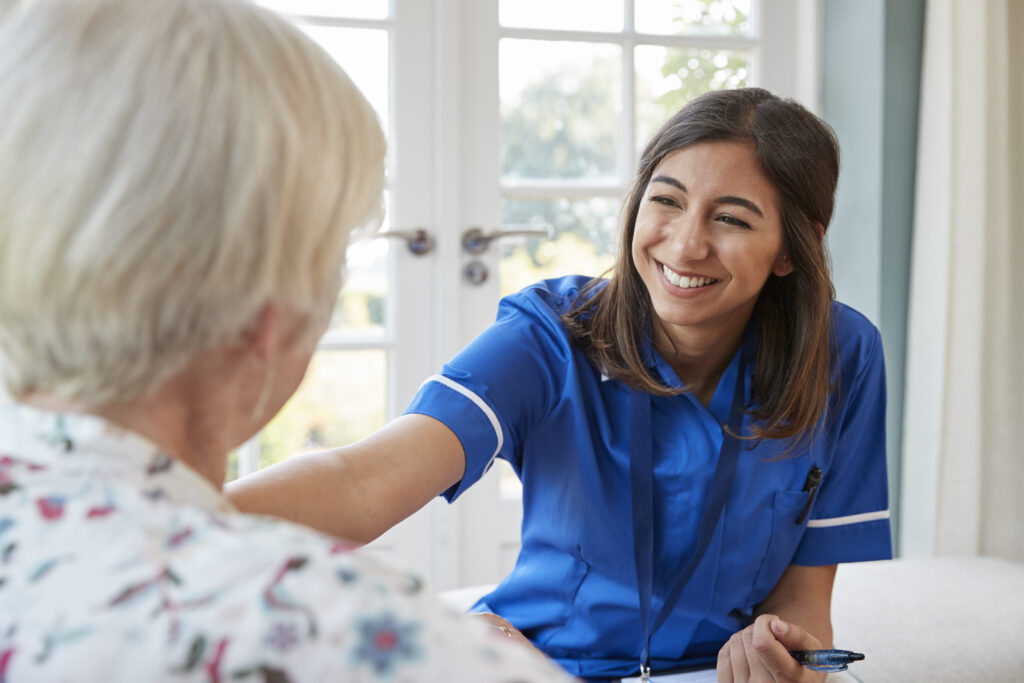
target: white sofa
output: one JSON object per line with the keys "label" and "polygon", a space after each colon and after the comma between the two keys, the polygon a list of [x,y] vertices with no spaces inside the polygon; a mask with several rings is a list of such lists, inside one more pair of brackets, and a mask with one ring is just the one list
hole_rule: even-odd
{"label": "white sofa", "polygon": [[1024,565],[987,557],[949,557],[945,558],[910,559],[842,565],[836,576],[832,614],[836,646],[866,653],[866,659],[849,670],[864,682],[979,682],[1024,681]]}
{"label": "white sofa", "polygon": [[[851,666],[850,673],[865,683],[957,682],[961,683],[1024,682],[1024,565],[994,558],[976,557],[951,557],[845,564],[838,569],[833,598],[832,613],[836,646],[865,653],[866,659]],[[443,593],[442,601],[465,610],[490,587],[477,586]]]}

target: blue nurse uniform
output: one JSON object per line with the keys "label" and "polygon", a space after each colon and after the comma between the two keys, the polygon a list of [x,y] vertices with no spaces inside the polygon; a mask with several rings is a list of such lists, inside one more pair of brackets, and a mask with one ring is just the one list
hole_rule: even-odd
{"label": "blue nurse uniform", "polygon": [[[423,386],[406,412],[430,415],[447,425],[462,442],[466,461],[464,477],[443,495],[453,501],[500,457],[510,463],[523,482],[522,546],[516,565],[507,578],[473,608],[502,615],[573,675],[595,679],[637,674],[641,628],[630,485],[629,387],[607,377],[571,342],[559,316],[570,309],[588,278],[572,276],[541,282],[502,300],[496,321]],[[743,441],[722,518],[674,609],[650,639],[650,664],[654,671],[715,662],[718,649],[741,625],[729,612],[750,609],[767,596],[789,564],[822,565],[891,558],[885,453],[885,384],[880,336],[872,324],[854,310],[835,302],[833,312],[838,361],[834,370],[836,391],[818,437],[810,447],[787,454],[788,440]],[[707,408],[690,394],[650,398],[654,481],[652,613],[657,614],[678,570],[692,555],[736,386],[749,396],[752,363],[737,383],[742,348],[727,368]],[[669,386],[681,385],[673,370],[648,342],[642,352],[651,371]],[[821,469],[821,482],[813,496],[805,487],[812,469]],[[749,333],[743,345],[757,343]]]}

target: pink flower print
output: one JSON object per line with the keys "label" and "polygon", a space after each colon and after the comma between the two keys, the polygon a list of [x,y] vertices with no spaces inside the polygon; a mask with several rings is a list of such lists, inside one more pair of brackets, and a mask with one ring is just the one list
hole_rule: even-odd
{"label": "pink flower print", "polygon": [[6,683],[7,679],[7,670],[14,655],[17,650],[14,648],[9,648],[0,652],[0,683]]}
{"label": "pink flower print", "polygon": [[343,539],[333,539],[329,552],[330,555],[350,553],[361,546],[355,542]]}
{"label": "pink flower print", "polygon": [[94,518],[105,517],[114,512],[116,508],[112,505],[105,505],[107,506],[94,507],[89,509],[86,515],[86,518],[90,519]]}
{"label": "pink flower print", "polygon": [[65,500],[63,497],[55,496],[51,496],[37,499],[36,503],[40,513],[43,518],[50,521],[54,521],[59,519],[63,516]]}
{"label": "pink flower print", "polygon": [[193,535],[193,529],[190,527],[186,527],[176,531],[169,535],[166,541],[167,547],[174,548],[181,545]]}

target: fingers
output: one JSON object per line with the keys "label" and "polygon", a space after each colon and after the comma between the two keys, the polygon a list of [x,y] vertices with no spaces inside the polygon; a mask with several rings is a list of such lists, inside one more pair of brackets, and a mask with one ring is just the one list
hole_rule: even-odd
{"label": "fingers", "polygon": [[476,613],[471,616],[484,622],[494,628],[496,632],[502,634],[500,637],[503,637],[539,652],[535,645],[508,621],[496,614],[490,613]]}
{"label": "fingers", "polygon": [[821,681],[825,676],[816,674],[799,665],[788,651],[798,649],[817,649],[821,647],[820,641],[795,624],[791,624],[774,615],[760,615],[754,624],[734,634],[719,652],[716,670],[719,683],[759,683],[763,681]]}
{"label": "fingers", "polygon": [[735,681],[740,682],[744,682],[749,681],[751,672],[745,644],[743,641],[743,630],[733,635],[730,641],[730,660]]}
{"label": "fingers", "polygon": [[716,668],[717,679],[718,683],[737,683],[733,674],[730,649],[733,641],[731,639],[719,650]]}

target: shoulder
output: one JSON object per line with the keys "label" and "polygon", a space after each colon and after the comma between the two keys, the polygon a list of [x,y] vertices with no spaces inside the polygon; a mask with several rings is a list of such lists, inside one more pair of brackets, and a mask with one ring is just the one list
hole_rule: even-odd
{"label": "shoulder", "polygon": [[503,329],[502,340],[508,344],[517,334],[534,342],[544,340],[559,347],[567,347],[569,343],[569,334],[562,317],[581,302],[581,297],[591,297],[607,283],[601,279],[594,287],[587,287],[595,278],[576,275],[562,277],[540,281],[502,299],[499,305],[495,324]]}
{"label": "shoulder", "polygon": [[518,292],[504,297],[500,303],[498,316],[499,320],[505,315],[513,315],[520,313],[559,318],[578,304],[582,295],[591,296],[604,286],[607,281],[600,280],[595,288],[586,288],[595,278],[578,275],[571,275],[563,277],[543,280],[528,286]]}
{"label": "shoulder", "polygon": [[867,367],[875,363],[881,362],[883,354],[881,336],[876,326],[864,315],[851,307],[834,300],[832,307],[834,338],[837,351],[840,371],[846,376],[857,376]]}

